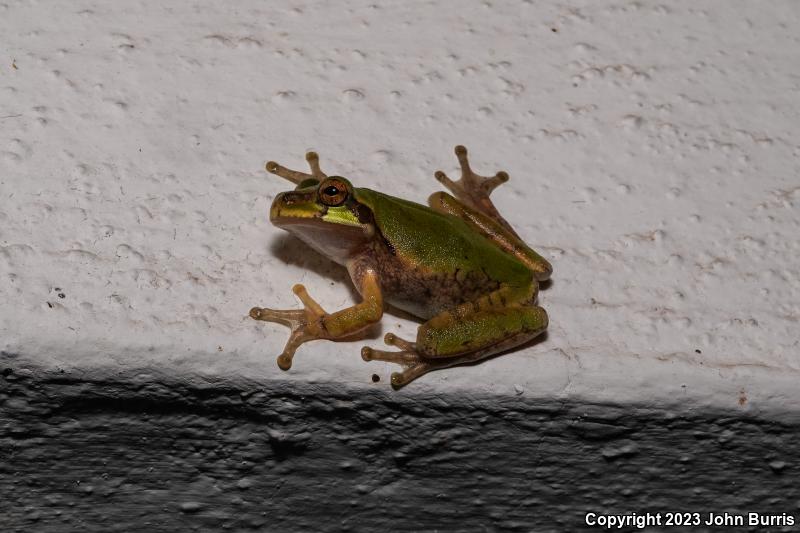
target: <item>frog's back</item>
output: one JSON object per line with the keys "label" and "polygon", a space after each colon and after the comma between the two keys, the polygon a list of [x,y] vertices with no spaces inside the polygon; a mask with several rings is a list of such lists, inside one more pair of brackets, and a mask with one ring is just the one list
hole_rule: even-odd
{"label": "frog's back", "polygon": [[441,311],[498,289],[501,284],[523,285],[531,282],[533,273],[514,257],[503,251],[460,219],[423,205],[364,189],[358,189],[359,199],[371,207],[378,236],[373,244],[373,250],[386,299],[395,306],[425,318],[432,316]]}

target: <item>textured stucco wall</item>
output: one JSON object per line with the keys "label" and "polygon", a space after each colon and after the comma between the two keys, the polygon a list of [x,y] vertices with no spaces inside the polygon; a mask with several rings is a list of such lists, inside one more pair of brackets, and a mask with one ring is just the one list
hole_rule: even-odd
{"label": "textured stucco wall", "polygon": [[[800,495],[786,480],[797,466],[791,446],[800,412],[798,329],[800,281],[800,143],[800,9],[796,2],[652,3],[620,1],[545,3],[300,3],[129,3],[79,2],[0,2],[0,269],[0,349],[4,490],[13,495],[12,526],[23,529],[34,514],[39,528],[57,530],[58,516],[84,517],[76,509],[99,509],[86,523],[108,524],[116,513],[112,500],[85,493],[92,505],[71,504],[72,490],[43,480],[35,465],[86,449],[127,471],[138,461],[164,471],[145,492],[130,489],[125,505],[165,509],[196,517],[238,502],[235,496],[208,488],[238,480],[230,455],[287,424],[316,458],[329,438],[375,444],[351,485],[336,482],[335,453],[356,453],[334,447],[326,466],[331,486],[371,503],[364,522],[372,525],[375,508],[429,501],[420,469],[395,480],[381,461],[394,461],[393,421],[405,420],[396,433],[412,458],[422,448],[452,471],[437,477],[456,487],[484,471],[497,471],[482,495],[436,501],[444,514],[477,507],[505,516],[520,528],[567,523],[512,510],[512,499],[526,509],[597,489],[598,502],[617,511],[714,501],[796,512]],[[539,298],[551,317],[550,333],[538,343],[481,364],[433,373],[395,394],[387,385],[392,366],[361,361],[360,345],[378,346],[387,330],[410,336],[416,323],[389,313],[364,342],[303,345],[290,373],[281,373],[273,363],[288,331],[246,318],[250,306],[296,307],[290,288],[299,281],[330,311],[351,304],[354,294],[343,271],[268,225],[266,207],[285,182],[262,171],[267,158],[298,168],[307,149],[319,151],[324,169],[349,177],[354,183],[422,202],[436,187],[433,170],[455,171],[454,144],[466,144],[477,172],[509,171],[512,180],[493,195],[498,206],[525,239],[552,261],[556,273]],[[312,474],[271,451],[256,468],[277,488],[251,491],[274,506],[282,480],[301,491]],[[610,427],[610,442],[588,440],[568,429],[583,410]],[[160,439],[168,426],[191,432],[170,468],[166,441],[125,451],[137,439]],[[675,446],[706,466],[644,476],[648,460],[670,465]],[[351,405],[326,415],[267,403],[294,394],[310,405]],[[78,460],[57,463],[75,483],[103,473]],[[208,403],[203,383],[223,384],[231,411]],[[553,488],[551,500],[516,479],[536,479]],[[238,402],[254,395],[265,402],[243,415]],[[176,508],[184,490],[202,510]],[[205,467],[199,481],[177,473]],[[499,517],[485,528],[511,526]]]}

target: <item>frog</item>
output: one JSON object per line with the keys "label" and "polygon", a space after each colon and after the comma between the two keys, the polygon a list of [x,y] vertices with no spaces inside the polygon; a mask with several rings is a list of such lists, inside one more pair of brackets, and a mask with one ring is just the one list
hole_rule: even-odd
{"label": "frog", "polygon": [[290,370],[298,346],[316,339],[336,341],[353,340],[380,321],[387,305],[406,312],[424,321],[417,329],[415,340],[405,340],[390,332],[385,335],[384,343],[395,350],[380,350],[366,346],[361,349],[362,360],[396,363],[401,369],[390,376],[391,386],[397,390],[428,372],[479,361],[524,345],[546,331],[549,319],[545,310],[538,305],[539,284],[551,278],[552,264],[527,244],[500,214],[489,196],[496,188],[510,179],[506,171],[488,177],[473,172],[466,147],[459,145],[454,148],[462,175],[453,181],[441,169],[433,175],[448,191],[433,192],[425,205],[366,188],[356,187],[345,177],[323,173],[316,151],[305,154],[311,173],[292,170],[273,161],[266,162],[266,171],[294,183],[295,189],[277,194],[269,209],[269,221],[275,226],[289,232],[318,252],[347,269],[361,302],[329,314],[300,283],[291,288],[302,304],[302,309],[274,309],[254,306],[248,314],[252,319],[282,324],[290,329],[289,338],[277,359],[279,369]]}

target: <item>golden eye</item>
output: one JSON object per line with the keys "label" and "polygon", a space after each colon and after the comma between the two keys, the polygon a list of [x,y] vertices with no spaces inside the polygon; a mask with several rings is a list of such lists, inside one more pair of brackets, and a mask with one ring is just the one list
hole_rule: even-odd
{"label": "golden eye", "polygon": [[347,186],[344,181],[335,177],[330,177],[323,181],[319,187],[319,195],[320,201],[326,205],[333,207],[341,205],[347,199],[348,193]]}

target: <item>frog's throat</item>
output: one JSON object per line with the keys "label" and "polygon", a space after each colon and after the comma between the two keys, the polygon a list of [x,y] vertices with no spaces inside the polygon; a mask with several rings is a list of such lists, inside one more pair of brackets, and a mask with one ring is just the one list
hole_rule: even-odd
{"label": "frog's throat", "polygon": [[289,232],[323,255],[344,266],[352,256],[354,250],[359,250],[369,243],[374,232],[367,231],[373,227],[371,225],[359,226],[344,225],[326,222],[319,217],[306,218],[280,217],[272,221],[274,225]]}

